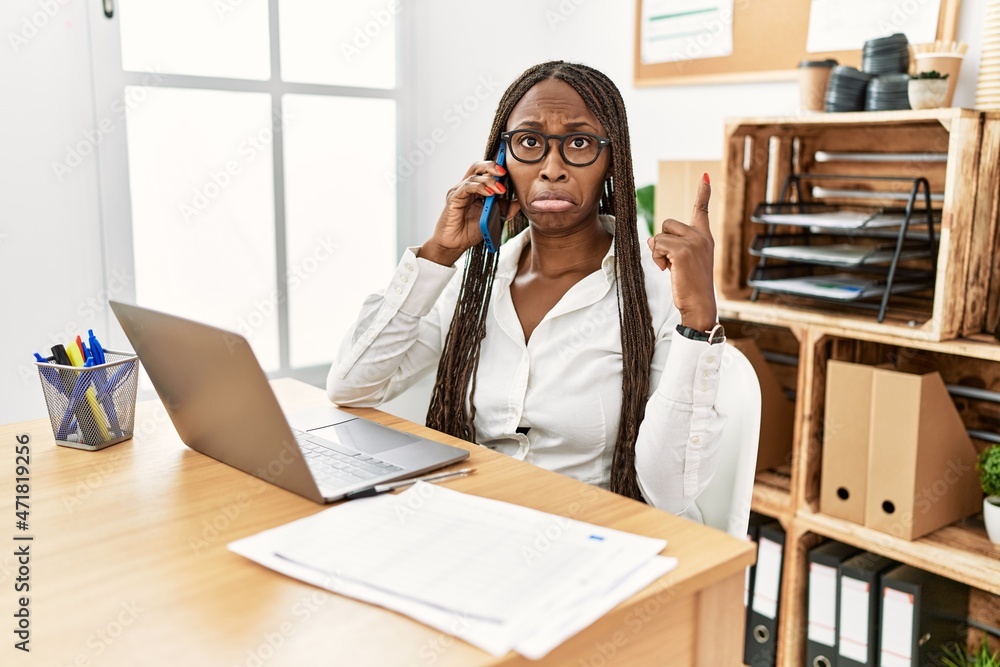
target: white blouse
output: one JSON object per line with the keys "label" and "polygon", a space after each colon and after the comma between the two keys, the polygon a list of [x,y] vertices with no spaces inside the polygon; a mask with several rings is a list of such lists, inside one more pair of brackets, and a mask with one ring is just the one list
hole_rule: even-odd
{"label": "white blouse", "polygon": [[[619,420],[622,385],[622,357],[613,243],[600,268],[573,285],[536,327],[527,344],[509,292],[528,235],[526,231],[501,246],[478,370],[475,395],[477,437],[479,444],[547,469],[607,488]],[[699,521],[702,517],[693,502],[713,476],[724,416],[714,408],[724,345],[693,341],[675,333],[681,316],[673,303],[669,271],[660,271],[648,252],[642,252],[642,264],[656,342],[650,377],[650,395],[636,445],[636,468],[641,492],[652,506]],[[353,330],[348,333],[328,377],[327,390],[331,401],[343,406],[375,406],[400,394],[437,366],[452,317],[462,278],[461,270],[416,257],[417,247],[406,250],[387,289],[366,299]],[[614,218],[602,215],[602,223],[613,233]]]}

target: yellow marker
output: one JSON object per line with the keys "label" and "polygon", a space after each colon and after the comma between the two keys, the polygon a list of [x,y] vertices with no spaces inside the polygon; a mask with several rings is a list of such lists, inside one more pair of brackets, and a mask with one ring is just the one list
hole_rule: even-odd
{"label": "yellow marker", "polygon": [[[93,417],[93,421],[101,434],[102,442],[107,442],[110,438],[110,433],[106,417],[101,409],[96,397],[96,393],[92,385],[86,389],[85,397]],[[79,367],[84,367],[84,361],[80,349],[75,342],[66,345],[66,351],[73,365]],[[81,381],[79,375],[77,381]]]}

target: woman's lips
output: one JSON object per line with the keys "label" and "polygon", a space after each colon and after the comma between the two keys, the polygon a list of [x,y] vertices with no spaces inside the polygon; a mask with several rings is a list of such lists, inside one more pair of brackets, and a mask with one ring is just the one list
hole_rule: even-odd
{"label": "woman's lips", "polygon": [[536,195],[532,202],[532,208],[538,211],[549,212],[561,212],[573,208],[575,204],[567,193],[551,190],[543,190]]}
{"label": "woman's lips", "polygon": [[533,202],[532,206],[535,210],[545,212],[560,212],[569,210],[574,206],[572,202],[560,199],[537,199]]}

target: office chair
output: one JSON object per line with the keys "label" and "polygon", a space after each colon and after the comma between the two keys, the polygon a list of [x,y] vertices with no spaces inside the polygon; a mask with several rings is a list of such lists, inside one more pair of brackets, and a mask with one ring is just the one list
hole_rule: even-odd
{"label": "office chair", "polygon": [[731,345],[726,345],[721,369],[720,386],[715,407],[728,416],[723,430],[719,454],[719,465],[710,483],[694,501],[702,515],[705,524],[723,531],[741,539],[746,539],[756,465],[761,417],[761,392],[756,372],[743,353]]}

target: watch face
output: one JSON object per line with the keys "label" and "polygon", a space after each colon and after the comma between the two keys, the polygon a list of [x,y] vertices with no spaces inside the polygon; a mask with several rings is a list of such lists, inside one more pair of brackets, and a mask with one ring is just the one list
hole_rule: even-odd
{"label": "watch face", "polygon": [[724,328],[721,324],[717,324],[709,333],[709,342],[714,344],[720,342],[725,341],[726,337]]}

